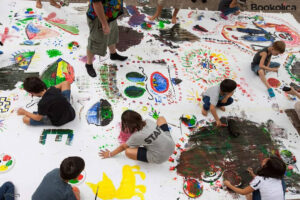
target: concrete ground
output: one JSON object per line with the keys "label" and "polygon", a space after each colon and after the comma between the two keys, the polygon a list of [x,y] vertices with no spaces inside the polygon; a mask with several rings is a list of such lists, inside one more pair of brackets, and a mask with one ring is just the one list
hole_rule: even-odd
{"label": "concrete ground", "polygon": [[[246,5],[245,3],[243,7],[241,4],[241,9],[244,10],[251,11],[251,5],[254,4],[263,6],[276,5],[287,5],[294,6],[296,9],[288,12],[290,12],[291,12],[297,20],[299,23],[300,21],[300,1],[298,0],[284,0],[286,1],[280,0],[263,0],[265,1],[257,0],[247,0]],[[205,3],[202,2],[202,0],[196,0],[196,3],[194,3],[190,0],[182,0],[185,1],[184,6],[185,10],[186,8],[190,8],[194,9],[197,8],[200,10],[207,10],[205,9],[212,10],[217,10],[218,6],[219,0],[209,0]],[[124,0],[125,3],[132,5],[142,5],[138,3],[139,0]],[[82,3],[90,1],[88,0],[70,0],[70,2],[78,3]],[[149,0],[148,6],[155,6],[157,1],[158,0]],[[286,10],[278,10],[280,11],[273,10],[267,11],[269,10],[265,10],[262,12],[287,12]],[[171,1],[167,1],[171,7],[172,1],[173,0],[169,0]],[[45,0],[48,1],[50,0]],[[242,0],[237,0],[240,1]]]}

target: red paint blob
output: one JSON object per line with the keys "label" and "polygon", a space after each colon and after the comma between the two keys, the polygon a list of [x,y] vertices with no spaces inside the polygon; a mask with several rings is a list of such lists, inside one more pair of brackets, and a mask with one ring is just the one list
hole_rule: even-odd
{"label": "red paint blob", "polygon": [[278,88],[281,84],[280,81],[274,78],[270,78],[266,81],[270,84],[270,86],[274,88]]}
{"label": "red paint blob", "polygon": [[7,155],[6,155],[3,157],[3,161],[7,161],[11,160],[11,156]]}

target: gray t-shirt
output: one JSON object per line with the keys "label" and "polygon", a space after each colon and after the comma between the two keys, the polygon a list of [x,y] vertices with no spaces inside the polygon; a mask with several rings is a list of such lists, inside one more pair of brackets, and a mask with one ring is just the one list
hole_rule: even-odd
{"label": "gray t-shirt", "polygon": [[126,143],[129,147],[137,147],[144,146],[147,150],[147,159],[149,163],[161,163],[167,161],[169,157],[173,153],[175,148],[175,144],[173,140],[169,131],[164,131],[160,129],[154,121],[147,119],[146,122],[146,126],[140,131],[133,133]]}
{"label": "gray t-shirt", "polygon": [[32,200],[76,200],[76,198],[73,192],[71,185],[63,181],[63,180],[60,176],[60,172],[59,168],[56,168],[48,173],[43,179],[41,183],[35,192],[32,197]]}
{"label": "gray t-shirt", "polygon": [[220,93],[221,89],[220,91],[220,84],[219,84],[215,86],[213,86],[209,88],[203,93],[203,97],[206,96],[210,97],[210,103],[215,106],[217,105],[218,101],[223,99],[224,97],[225,96],[221,96]]}

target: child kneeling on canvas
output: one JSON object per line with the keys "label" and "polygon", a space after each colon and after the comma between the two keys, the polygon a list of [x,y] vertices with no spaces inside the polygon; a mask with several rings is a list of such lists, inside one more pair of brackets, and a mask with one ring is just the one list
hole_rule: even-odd
{"label": "child kneeling on canvas", "polygon": [[225,79],[219,84],[215,86],[208,88],[203,94],[203,103],[202,114],[207,117],[208,111],[212,111],[211,112],[216,121],[216,125],[218,126],[222,126],[222,124],[218,115],[216,111],[216,107],[220,108],[223,111],[225,111],[225,106],[227,106],[233,103],[233,99],[231,96],[233,95],[237,85],[235,81],[230,79]]}
{"label": "child kneeling on canvas", "polygon": [[251,168],[248,168],[249,173],[254,179],[250,183],[250,185],[243,189],[234,186],[227,180],[224,181],[224,185],[235,192],[242,195],[247,195],[247,200],[285,200],[285,184],[283,180],[284,175],[286,170],[286,164],[278,157],[273,156],[262,161],[261,167],[255,175]]}
{"label": "child kneeling on canvas", "polygon": [[84,160],[80,157],[68,157],[62,161],[60,167],[53,170],[46,174],[39,186],[32,196],[32,200],[54,200],[52,199],[59,200],[57,199],[64,200],[80,200],[80,190],[76,187],[72,187],[68,183],[70,180],[75,179],[79,176],[84,169],[85,168],[85,164]]}
{"label": "child kneeling on canvas", "polygon": [[174,152],[175,144],[169,131],[168,127],[167,122],[164,117],[159,117],[156,122],[148,119],[144,121],[139,113],[131,110],[127,110],[121,115],[122,127],[123,131],[127,129],[132,133],[130,137],[126,143],[120,145],[119,147],[112,151],[107,150],[103,151],[103,150],[98,154],[103,158],[109,158],[114,156],[118,154],[123,151],[125,151],[126,156],[131,159],[146,162],[159,164],[168,160],[170,155]]}
{"label": "child kneeling on canvas", "polygon": [[40,78],[36,77],[30,77],[26,78],[23,84],[25,90],[33,96],[40,97],[42,98],[38,103],[38,109],[37,113],[31,113],[21,108],[18,109],[18,115],[24,115],[23,120],[25,124],[34,126],[45,125],[49,125],[60,126],[65,124],[75,119],[75,112],[73,108],[70,103],[70,97],[71,93],[70,86],[71,85],[67,80],[57,85],[51,87],[47,89],[46,85]]}
{"label": "child kneeling on canvas", "polygon": [[221,16],[220,14],[221,18],[222,18],[226,20],[228,19],[228,15],[233,13],[234,15],[238,15],[240,12],[240,10],[237,3],[237,0],[220,0],[219,6],[218,10],[221,11]]}
{"label": "child kneeling on canvas", "polygon": [[271,71],[276,72],[278,73],[278,69],[280,65],[279,63],[275,62],[271,62],[271,59],[272,55],[276,56],[285,52],[285,48],[286,46],[284,42],[282,41],[277,41],[272,44],[272,46],[268,47],[265,48],[256,53],[251,64],[251,68],[253,72],[259,76],[261,80],[265,85],[268,89],[268,92],[270,97],[274,97],[275,95],[273,90],[267,81],[265,75],[267,71]]}

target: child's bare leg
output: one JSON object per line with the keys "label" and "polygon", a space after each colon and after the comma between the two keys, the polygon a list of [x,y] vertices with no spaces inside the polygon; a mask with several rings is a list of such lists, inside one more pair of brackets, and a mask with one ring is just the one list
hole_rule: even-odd
{"label": "child's bare leg", "polygon": [[127,148],[125,151],[126,156],[129,158],[133,160],[137,160],[137,158],[138,148]]}
{"label": "child's bare leg", "polygon": [[207,116],[208,112],[209,111],[207,111],[203,108],[202,107],[202,112],[203,116]]}
{"label": "child's bare leg", "polygon": [[239,9],[238,11],[235,12],[234,15],[239,15],[240,13]]}
{"label": "child's bare leg", "polygon": [[23,123],[28,124],[26,125],[30,125],[30,118],[26,116],[24,116],[23,119]]}
{"label": "child's bare leg", "polygon": [[57,8],[61,8],[61,6],[54,0],[50,0],[50,5],[51,5]]}
{"label": "child's bare leg", "polygon": [[65,81],[57,85],[54,86],[62,91],[69,90],[70,90],[71,86],[71,83],[67,81]]}
{"label": "child's bare leg", "polygon": [[179,11],[178,7],[177,9],[176,7],[173,13],[172,19],[172,23],[175,24],[177,23],[177,15]]}
{"label": "child's bare leg", "polygon": [[73,186],[72,189],[75,196],[77,200],[80,200],[80,190],[77,188],[79,187]]}
{"label": "child's bare leg", "polygon": [[42,7],[42,5],[41,0],[37,0],[36,3],[36,8],[37,8],[41,9]]}
{"label": "child's bare leg", "polygon": [[260,78],[265,85],[268,89],[271,88],[271,87],[267,81],[265,75],[265,73],[263,69],[260,69],[258,72]]}
{"label": "child's bare leg", "polygon": [[161,13],[163,6],[159,5],[158,4],[156,11],[156,13],[152,16],[148,16],[148,18],[151,22],[152,21],[159,17]]}
{"label": "child's bare leg", "polygon": [[224,112],[226,111],[226,110],[225,106],[222,106],[218,108]]}

